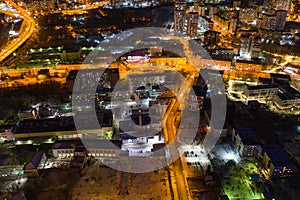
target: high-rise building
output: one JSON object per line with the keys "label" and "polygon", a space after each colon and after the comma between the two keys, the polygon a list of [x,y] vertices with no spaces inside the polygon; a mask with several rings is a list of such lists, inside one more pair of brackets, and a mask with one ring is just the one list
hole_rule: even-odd
{"label": "high-rise building", "polygon": [[189,37],[194,38],[197,36],[198,30],[198,19],[199,17],[198,12],[189,12],[187,16],[187,34]]}
{"label": "high-rise building", "polygon": [[205,32],[204,35],[204,42],[206,47],[213,47],[217,45],[219,41],[219,38],[221,33],[219,32],[210,30],[210,31]]}
{"label": "high-rise building", "polygon": [[180,10],[185,11],[187,6],[185,1],[176,1],[174,8],[174,10]]}
{"label": "high-rise building", "polygon": [[198,10],[198,8],[199,6],[204,4],[203,1],[204,0],[194,0],[194,9],[197,10]]}
{"label": "high-rise building", "polygon": [[234,0],[233,3],[233,8],[236,8],[241,6],[241,0]]}
{"label": "high-rise building", "polygon": [[230,19],[229,27],[229,31],[232,33],[234,33],[236,31],[238,20],[239,19],[234,17]]}
{"label": "high-rise building", "polygon": [[253,33],[249,33],[245,34],[240,37],[240,47],[239,52],[240,56],[244,57],[253,58],[258,58],[261,50],[261,39],[255,32]]}
{"label": "high-rise building", "polygon": [[291,0],[276,0],[276,10],[284,10],[288,11],[291,5]]}
{"label": "high-rise building", "polygon": [[264,0],[263,6],[263,10],[268,13],[270,14],[275,12],[276,6],[276,0]]}
{"label": "high-rise building", "polygon": [[242,56],[249,56],[251,51],[251,43],[250,36],[248,35],[242,35],[240,38],[240,43],[239,54]]}
{"label": "high-rise building", "polygon": [[287,10],[277,10],[276,13],[276,30],[281,31],[283,31],[285,26],[287,16],[288,12]]}
{"label": "high-rise building", "polygon": [[175,31],[179,32],[183,32],[184,27],[185,11],[181,10],[175,10],[174,13],[174,27]]}
{"label": "high-rise building", "polygon": [[183,32],[184,27],[185,13],[186,7],[186,3],[182,1],[178,1],[175,3],[174,14],[174,27],[175,31],[179,32]]}
{"label": "high-rise building", "polygon": [[258,58],[260,55],[261,49],[261,45],[262,41],[260,36],[255,36],[253,39],[251,53],[251,58]]}
{"label": "high-rise building", "polygon": [[213,17],[214,14],[218,13],[219,9],[219,7],[218,6],[210,5],[209,10],[209,16],[212,17]]}
{"label": "high-rise building", "polygon": [[205,8],[203,0],[194,0],[194,10],[198,12],[199,16],[204,16],[205,14]]}
{"label": "high-rise building", "polygon": [[276,28],[276,22],[277,24],[276,20],[277,18],[275,14],[272,14],[264,13],[261,20],[260,24],[260,28],[267,30],[275,30]]}
{"label": "high-rise building", "polygon": [[257,16],[257,10],[254,8],[242,8],[241,10],[240,8],[239,15],[239,20],[241,20],[243,22],[248,22],[255,21],[255,20]]}

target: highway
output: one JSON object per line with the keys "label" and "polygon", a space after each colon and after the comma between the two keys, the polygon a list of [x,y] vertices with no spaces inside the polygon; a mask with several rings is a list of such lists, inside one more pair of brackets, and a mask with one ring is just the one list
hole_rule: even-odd
{"label": "highway", "polygon": [[30,15],[24,10],[12,1],[11,0],[7,0],[6,3],[11,6],[15,8],[18,12],[16,13],[0,10],[0,12],[2,12],[6,14],[14,16],[14,17],[17,16],[23,19],[22,25],[20,30],[19,37],[15,39],[10,42],[1,50],[0,55],[0,62],[1,62],[10,55],[23,44],[26,40],[30,38],[33,33],[35,29],[35,22],[34,18],[30,17]]}

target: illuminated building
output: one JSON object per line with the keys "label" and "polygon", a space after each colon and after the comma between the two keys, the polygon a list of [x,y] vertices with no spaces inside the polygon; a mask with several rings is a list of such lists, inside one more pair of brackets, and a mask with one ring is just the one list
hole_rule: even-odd
{"label": "illuminated building", "polygon": [[244,57],[253,58],[258,58],[261,50],[261,38],[255,33],[246,33],[248,34],[243,34],[240,38],[240,45],[239,52],[240,56]]}
{"label": "illuminated building", "polygon": [[276,106],[281,109],[287,109],[300,108],[300,92],[295,89],[288,84],[280,84],[279,86],[280,92],[277,94],[276,95],[274,99],[275,103]]}
{"label": "illuminated building", "polygon": [[162,55],[163,53],[163,48],[162,47],[158,47],[154,46],[156,47],[150,47],[150,57],[158,57]]}
{"label": "illuminated building", "polygon": [[233,3],[233,8],[237,8],[241,6],[241,0],[234,0]]}
{"label": "illuminated building", "polygon": [[205,16],[205,7],[203,1],[204,0],[194,0],[194,7],[195,11],[197,11],[200,17],[201,16]]}
{"label": "illuminated building", "polygon": [[192,38],[195,38],[197,36],[198,30],[198,19],[199,17],[198,12],[189,12],[187,15],[187,35]]}
{"label": "illuminated building", "polygon": [[33,156],[32,160],[25,165],[23,169],[27,176],[31,177],[35,177],[39,175],[38,169],[42,169],[44,163],[46,159],[46,157],[45,153],[40,151],[41,152],[38,152]]}
{"label": "illuminated building", "polygon": [[197,86],[193,86],[194,95],[193,93],[190,93],[188,101],[188,108],[193,111],[200,110],[202,109],[204,102],[204,98],[206,91],[201,88],[203,87]]}
{"label": "illuminated building", "polygon": [[211,31],[206,31],[204,34],[204,43],[206,47],[211,47],[216,46],[219,41],[219,38],[221,33],[220,32],[209,30]]}
{"label": "illuminated building", "polygon": [[[79,133],[76,128],[73,117],[61,117],[57,118],[38,119],[30,120],[23,120],[16,126],[11,130],[15,138],[18,139],[35,138],[39,137],[60,136],[68,138],[78,137]],[[100,126],[104,137],[104,133],[112,131],[112,112],[107,112],[97,113],[97,118],[100,124],[96,127],[91,125],[92,118],[91,120],[90,113],[86,112],[86,114],[76,116],[82,120],[81,128],[81,132],[95,133],[99,133],[99,126]]]}
{"label": "illuminated building", "polygon": [[260,28],[267,30],[275,30],[276,28],[276,24],[277,24],[276,20],[277,18],[275,14],[270,14],[264,13],[262,17],[262,21],[260,23]]}
{"label": "illuminated building", "polygon": [[11,131],[11,126],[7,125],[1,125],[0,128],[0,143],[2,142],[9,141],[13,141],[14,139],[13,135]]}
{"label": "illuminated building", "polygon": [[244,93],[244,97],[247,101],[252,100],[264,101],[268,100],[272,100],[278,91],[278,87],[275,85],[261,85],[253,86],[245,85],[243,93]]}
{"label": "illuminated building", "polygon": [[274,99],[275,105],[280,109],[292,109],[296,108],[299,109],[300,107],[300,92],[290,85],[290,83],[291,79],[289,75],[273,74],[271,74],[272,83],[277,85],[279,88],[279,94],[278,92]]}
{"label": "illuminated building", "polygon": [[131,156],[149,156],[153,154],[153,151],[156,145],[163,144],[164,142],[164,140],[158,135],[156,135],[148,137],[137,137],[133,136],[129,133],[125,133],[123,132],[119,134],[122,140],[122,151],[128,152],[128,155]]}
{"label": "illuminated building", "polygon": [[291,4],[291,0],[276,0],[276,10],[283,10],[288,11],[290,8]]}
{"label": "illuminated building", "polygon": [[283,31],[288,13],[291,5],[291,1],[289,0],[264,0],[263,9],[263,14],[261,23],[260,28],[268,30],[272,30]]}
{"label": "illuminated building", "polygon": [[238,18],[234,17],[230,19],[230,21],[228,29],[231,33],[234,33],[235,32],[237,28]]}
{"label": "illuminated building", "polygon": [[75,148],[77,145],[78,144],[82,143],[77,140],[71,141],[73,140],[68,140],[70,141],[56,141],[53,145],[51,149],[52,151],[52,153],[55,158],[60,157],[73,157],[74,155]]}
{"label": "illuminated building", "polygon": [[184,0],[177,0],[175,3],[174,11],[175,10],[180,10],[185,11],[187,6],[186,3],[186,1]]}
{"label": "illuminated building", "polygon": [[255,36],[253,39],[251,53],[251,58],[258,58],[260,56],[261,50],[261,44],[262,42],[260,36]]}
{"label": "illuminated building", "polygon": [[184,3],[178,2],[180,3],[175,3],[174,16],[174,27],[175,31],[179,32],[183,32],[184,26],[185,14],[186,4]]}
{"label": "illuminated building", "polygon": [[212,17],[217,13],[218,13],[219,9],[219,7],[217,6],[210,5],[209,8],[209,16]]}
{"label": "illuminated building", "polygon": [[300,103],[299,94],[298,92],[298,97],[297,97],[294,95],[287,93],[279,93],[275,96],[274,100],[277,107],[281,109],[290,109],[294,107],[300,108]]}
{"label": "illuminated building", "polygon": [[276,30],[281,31],[283,31],[285,26],[287,16],[288,12],[287,10],[277,10],[276,13]]}
{"label": "illuminated building", "polygon": [[214,14],[212,18],[212,21],[217,24],[218,24],[218,26],[224,29],[228,30],[229,28],[230,20],[218,14]]}
{"label": "illuminated building", "polygon": [[242,8],[241,10],[240,8],[239,15],[239,20],[241,20],[243,22],[250,22],[255,21],[255,20],[257,16],[257,10],[254,8]]}
{"label": "illuminated building", "polygon": [[[99,79],[99,83],[98,86],[102,86],[106,88],[112,88],[116,85],[119,80],[119,72],[118,68],[108,68],[103,71],[95,69],[84,69],[80,70],[80,73],[81,77],[77,80],[81,88],[81,89],[86,88],[91,88],[90,84],[95,82],[93,81]],[[73,91],[74,84],[79,70],[71,70],[66,78],[66,87],[70,93]]]}
{"label": "illuminated building", "polygon": [[113,159],[118,159],[120,155],[122,142],[121,140],[110,140],[90,139],[85,139],[84,142],[84,146],[85,146],[89,156],[95,157],[97,159],[103,159],[108,158]]}
{"label": "illuminated building", "polygon": [[202,32],[206,31],[211,30],[211,22],[212,24],[211,20],[205,17],[199,17],[198,24],[199,31]]}
{"label": "illuminated building", "polygon": [[296,169],[296,167],[294,163],[290,158],[288,154],[278,145],[263,145],[262,147],[262,151],[259,155],[259,159],[263,164],[264,168],[265,168],[267,173],[272,179],[289,177],[293,174]]}
{"label": "illuminated building", "polygon": [[242,71],[246,71],[261,72],[262,70],[262,64],[260,60],[258,59],[254,59],[249,61],[245,60],[237,60],[235,66],[235,70]]}
{"label": "illuminated building", "polygon": [[276,8],[276,0],[264,0],[263,6],[263,10],[269,13],[271,12],[275,12],[274,11]]}
{"label": "illuminated building", "polygon": [[215,60],[232,61],[232,60],[234,57],[234,49],[218,48],[214,48],[209,50],[210,56]]}
{"label": "illuminated building", "polygon": [[262,150],[261,149],[260,143],[256,136],[255,132],[250,128],[240,128],[238,129],[233,129],[232,136],[232,140],[236,147],[240,155],[246,157],[257,157],[258,153]]}

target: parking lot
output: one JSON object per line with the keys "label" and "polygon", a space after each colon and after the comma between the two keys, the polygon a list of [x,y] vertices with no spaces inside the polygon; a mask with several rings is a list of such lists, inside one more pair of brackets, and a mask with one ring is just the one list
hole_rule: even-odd
{"label": "parking lot", "polygon": [[197,175],[202,176],[206,171],[211,164],[207,153],[203,147],[199,145],[185,145],[181,147],[179,151],[180,151],[181,157],[184,164],[184,169],[187,177],[191,177]]}

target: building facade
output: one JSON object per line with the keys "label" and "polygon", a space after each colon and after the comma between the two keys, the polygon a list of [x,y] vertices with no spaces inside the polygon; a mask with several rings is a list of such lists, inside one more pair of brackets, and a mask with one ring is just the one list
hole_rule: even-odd
{"label": "building facade", "polygon": [[236,147],[240,155],[246,157],[257,157],[259,153],[260,151],[261,153],[261,148],[260,143],[256,136],[255,132],[250,128],[242,128],[238,129],[233,129],[232,136],[232,140]]}
{"label": "building facade", "polygon": [[192,38],[193,38],[197,37],[198,31],[198,19],[199,17],[198,12],[189,12],[187,15],[187,35]]}
{"label": "building facade", "polygon": [[296,168],[295,164],[292,161],[287,153],[278,145],[264,145],[263,144],[261,153],[259,155],[259,160],[262,162],[265,169],[270,178],[275,179],[281,178],[285,178],[289,177],[295,172]]}

